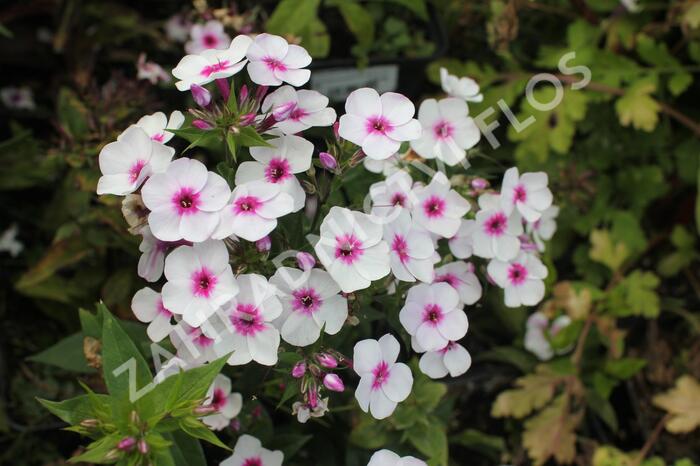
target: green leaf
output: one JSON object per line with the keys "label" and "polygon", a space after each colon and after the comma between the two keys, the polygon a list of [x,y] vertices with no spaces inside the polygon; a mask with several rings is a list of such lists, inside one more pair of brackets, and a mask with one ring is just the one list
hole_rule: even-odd
{"label": "green leaf", "polygon": [[423,422],[416,424],[405,432],[409,441],[418,451],[427,456],[431,464],[447,466],[448,462],[448,443],[445,427],[434,417],[430,416]]}
{"label": "green leaf", "polygon": [[170,452],[176,466],[208,466],[200,442],[196,439],[181,431],[174,432],[162,435],[165,439],[170,441],[174,444],[170,448]]}
{"label": "green leaf", "polygon": [[589,257],[594,261],[602,263],[614,271],[618,270],[620,267],[629,256],[629,252],[624,243],[618,242],[614,242],[609,231],[610,230],[593,230],[590,234],[591,247],[589,253]]}
{"label": "green leaf", "polygon": [[697,192],[695,206],[695,214],[696,228],[699,235],[700,233],[700,163],[698,167],[697,182]]}
{"label": "green leaf", "polygon": [[300,32],[301,42],[313,58],[323,58],[327,57],[330,51],[331,42],[329,33],[324,23],[316,17],[306,25]]}
{"label": "green leaf", "polygon": [[466,429],[460,433],[450,437],[450,443],[455,443],[463,446],[467,448],[478,452],[487,457],[495,464],[500,460],[502,452],[506,451],[506,445],[504,440],[498,436],[490,435],[474,429]]}
{"label": "green leaf", "polygon": [[376,421],[368,415],[362,415],[359,423],[354,426],[350,434],[349,441],[353,444],[366,449],[379,449],[385,445],[388,441],[387,424]]}
{"label": "green leaf", "polygon": [[402,6],[410,10],[420,18],[426,21],[430,18],[429,17],[426,2],[425,0],[385,0]]}
{"label": "green leaf", "polygon": [[655,290],[658,286],[660,282],[659,278],[651,272],[644,272],[640,270],[635,270],[618,284],[608,295],[608,302],[606,306],[607,310],[612,314],[618,316],[625,316],[636,315],[648,318],[654,318],[658,316],[660,309],[660,304],[659,297]]}
{"label": "green leaf", "polygon": [[534,369],[538,361],[533,355],[520,349],[509,346],[499,346],[483,352],[475,356],[475,361],[494,361],[509,364],[517,368],[523,373],[529,373]]}
{"label": "green leaf", "polygon": [[85,373],[95,372],[93,368],[87,366],[83,351],[83,334],[79,332],[61,340],[50,347],[38,353],[27,358],[30,361],[37,362],[61,368],[69,371]]}
{"label": "green leaf", "polygon": [[350,0],[331,1],[329,4],[338,7],[344,20],[348,27],[355,37],[358,45],[366,54],[371,48],[374,41],[375,32],[374,19],[370,13],[360,4]]}
{"label": "green leaf", "polygon": [[[82,395],[69,399],[60,402],[56,402],[42,399],[37,399],[41,404],[53,414],[69,424],[73,425],[77,424],[86,419],[91,419],[96,417],[96,413],[93,404],[95,399],[106,406],[109,402],[109,396],[101,394],[95,394],[91,395]],[[94,397],[91,401],[91,396]]]}
{"label": "green leaf", "polygon": [[275,435],[271,443],[269,448],[281,450],[284,454],[285,462],[288,461],[301,450],[301,448],[313,438],[313,435],[290,434],[281,434],[279,435]]}
{"label": "green leaf", "polygon": [[586,402],[588,407],[599,417],[604,421],[613,432],[617,432],[618,428],[618,422],[616,414],[611,404],[607,399],[602,397],[596,390],[586,390]]}
{"label": "green leaf", "polygon": [[648,80],[641,80],[636,82],[627,90],[625,94],[616,101],[615,108],[622,126],[632,126],[636,129],[648,132],[653,131],[657,124],[659,119],[658,114],[660,110],[660,105],[650,96],[656,89],[656,84]]}
{"label": "green leaf", "polygon": [[277,5],[266,24],[266,32],[279,35],[292,34],[298,35],[310,22],[316,18],[320,0],[282,0]]}
{"label": "green leaf", "polygon": [[73,91],[67,88],[61,88],[59,91],[57,107],[57,114],[59,123],[65,132],[75,139],[80,140],[86,137],[89,130],[89,122],[88,124],[89,113],[86,107]]}
{"label": "green leaf", "polygon": [[90,463],[105,464],[114,463],[115,459],[105,459],[108,453],[115,449],[120,439],[120,433],[114,433],[89,444],[86,451],[79,455],[73,457],[69,459],[69,463],[81,463],[79,462]]}
{"label": "green leaf", "polygon": [[193,417],[189,418],[181,419],[179,423],[180,426],[183,431],[192,437],[200,439],[231,452],[231,448],[226,445],[205,425],[200,421]]}
{"label": "green leaf", "polygon": [[245,147],[254,147],[258,146],[267,147],[271,147],[271,146],[253,127],[247,126],[239,129],[240,132],[235,136],[237,141],[236,142]]}
{"label": "green leaf", "polygon": [[637,358],[623,358],[616,360],[607,360],[605,364],[605,372],[621,380],[625,380],[631,377],[644,368],[647,362],[646,360]]}

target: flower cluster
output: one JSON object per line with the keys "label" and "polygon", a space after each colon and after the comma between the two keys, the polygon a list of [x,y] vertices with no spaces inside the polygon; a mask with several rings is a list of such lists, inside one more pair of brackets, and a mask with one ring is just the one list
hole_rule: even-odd
{"label": "flower cluster", "polygon": [[[135,294],[131,305],[138,320],[148,323],[148,335],[155,343],[169,338],[178,353],[157,377],[163,378],[170,371],[202,365],[228,354],[228,365],[256,364],[276,366],[281,345],[300,356],[289,378],[301,388],[292,411],[302,423],[329,410],[329,393],[343,392],[351,370],[357,375],[355,395],[360,408],[378,419],[386,418],[410,395],[414,376],[409,366],[400,361],[401,345],[392,334],[356,341],[351,359],[334,347],[332,336],[359,322],[352,310],[359,294],[397,294],[404,306],[386,311],[395,313],[420,358],[419,369],[431,378],[456,377],[468,371],[472,358],[460,342],[468,331],[467,307],[477,304],[487,283],[503,288],[506,306],[535,305],[543,298],[547,269],[537,255],[554,232],[556,212],[545,173],[519,173],[516,167],[506,171],[499,192],[482,178],[433,171],[425,163],[434,158],[451,168],[466,160],[467,151],[481,139],[466,100],[478,101],[478,86],[443,75],[450,97],[422,101],[416,118],[415,104],[401,94],[364,88],[351,92],[339,120],[326,97],[312,90],[296,90],[309,80],[311,57],[303,48],[271,34],[230,38],[217,27],[206,25],[193,30],[187,54],[173,70],[178,90],[190,92],[197,106],[187,113],[155,114],[144,117],[101,150],[98,193],[125,196],[123,208],[132,232],[142,236],[138,274],[161,289],[144,288]],[[203,421],[213,429],[225,428],[241,409],[242,396],[231,393],[231,380],[222,375],[216,380],[202,407]],[[384,176],[370,187],[363,211],[351,202],[332,206],[330,192],[342,187],[345,174],[364,168]],[[194,145],[220,144],[228,155],[214,173],[199,159],[175,156],[175,149],[166,145],[174,135],[185,137]],[[282,217],[308,215],[314,237],[307,245],[274,240]],[[302,133],[313,127],[333,127],[326,149],[314,157],[315,146]],[[306,250],[288,255],[295,263],[277,263],[271,274],[267,255],[282,244]],[[266,464],[279,464],[282,459],[244,436],[238,441]],[[390,452],[377,452],[373,464],[423,464],[414,458],[402,459]],[[236,452],[230,464],[240,464]]]}

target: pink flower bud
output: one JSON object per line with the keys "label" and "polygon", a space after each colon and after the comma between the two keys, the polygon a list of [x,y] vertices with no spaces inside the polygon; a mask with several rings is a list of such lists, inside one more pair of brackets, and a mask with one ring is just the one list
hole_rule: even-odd
{"label": "pink flower bud", "polygon": [[295,364],[293,368],[291,373],[294,378],[300,378],[305,374],[306,370],[306,362],[303,360]]}
{"label": "pink flower bud", "polygon": [[133,437],[125,437],[125,438],[119,441],[117,445],[117,449],[124,451],[130,451],[134,447],[136,443],[136,439]]}
{"label": "pink flower bud", "polygon": [[139,451],[142,455],[146,455],[149,451],[149,447],[146,441],[142,439],[138,441],[137,447]]}
{"label": "pink flower bud", "polygon": [[249,93],[247,85],[243,84],[239,92],[239,105],[243,105],[246,101],[248,97]]}
{"label": "pink flower bud", "polygon": [[274,108],[272,114],[276,121],[282,121],[287,119],[296,107],[296,102],[288,102]]}
{"label": "pink flower bud", "polygon": [[309,407],[313,409],[314,408],[318,405],[318,393],[316,389],[315,385],[314,385],[311,390],[309,390],[307,394],[308,402]]}
{"label": "pink flower bud", "polygon": [[266,252],[270,250],[271,248],[271,240],[269,236],[266,236],[255,242],[256,246],[256,247],[259,252]]}
{"label": "pink flower bud", "polygon": [[268,90],[268,86],[259,86],[256,91],[256,95],[255,97],[258,102],[262,101],[265,96],[266,95]]}
{"label": "pink flower bud", "polygon": [[332,126],[333,133],[336,139],[339,140],[341,139],[339,133],[339,121],[336,121]]}
{"label": "pink flower bud", "polygon": [[330,153],[326,152],[320,152],[319,154],[319,158],[321,163],[323,167],[329,170],[334,170],[337,166],[337,162],[336,160]]}
{"label": "pink flower bud", "polygon": [[337,392],[344,392],[344,384],[338,375],[331,373],[325,375],[323,382],[324,386],[329,390]]}
{"label": "pink flower bud", "polygon": [[210,92],[205,88],[201,86],[196,84],[191,84],[190,91],[194,100],[196,104],[203,108],[208,106],[210,103],[212,98]]}
{"label": "pink flower bud", "polygon": [[204,120],[198,119],[196,119],[192,121],[192,126],[198,129],[206,131],[213,129],[214,127],[212,124]]}
{"label": "pink flower bud", "polygon": [[321,353],[315,356],[321,366],[331,369],[336,368],[338,364],[337,360],[332,355],[325,353]]}
{"label": "pink flower bud", "polygon": [[205,405],[194,408],[193,412],[197,415],[205,415],[212,414],[218,411],[217,407],[213,405],[209,404],[211,405]]}
{"label": "pink flower bud", "polygon": [[256,114],[254,113],[248,113],[241,116],[239,120],[239,124],[241,127],[248,126],[254,123],[256,118]]}
{"label": "pink flower bud", "polygon": [[241,426],[240,420],[236,418],[230,422],[230,426],[233,430],[237,432],[240,430]]}
{"label": "pink flower bud", "polygon": [[476,178],[471,181],[471,187],[476,190],[480,191],[485,189],[489,186],[489,182],[485,179],[481,178]]}
{"label": "pink flower bud", "polygon": [[227,78],[219,78],[215,80],[215,81],[221,95],[225,103],[226,102],[227,102],[229,98],[230,94],[230,86],[229,82]]}
{"label": "pink flower bud", "polygon": [[306,252],[298,252],[296,255],[296,261],[299,268],[305,271],[312,269],[315,266],[316,262],[315,258],[310,253]]}

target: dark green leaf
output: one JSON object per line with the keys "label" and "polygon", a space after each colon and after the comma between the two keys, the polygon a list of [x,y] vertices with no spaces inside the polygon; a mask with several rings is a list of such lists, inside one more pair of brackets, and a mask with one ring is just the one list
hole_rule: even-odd
{"label": "dark green leaf", "polygon": [[27,358],[28,360],[58,367],[70,371],[86,373],[94,372],[93,368],[87,366],[83,351],[83,334],[79,332],[63,339],[50,347],[41,352]]}

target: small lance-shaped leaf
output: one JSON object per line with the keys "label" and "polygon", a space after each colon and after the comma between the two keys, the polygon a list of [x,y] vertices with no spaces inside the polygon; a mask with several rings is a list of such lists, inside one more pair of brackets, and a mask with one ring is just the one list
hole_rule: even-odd
{"label": "small lance-shaped leaf", "polygon": [[431,416],[421,422],[416,424],[408,430],[406,432],[408,439],[415,448],[423,454],[427,456],[431,465],[442,466],[447,466],[448,462],[448,442],[446,434],[446,429],[437,418]]}
{"label": "small lance-shaped leaf", "polygon": [[667,411],[671,416],[666,425],[666,429],[670,432],[675,433],[685,433],[690,432],[700,425],[700,384],[694,377],[687,375],[683,375],[677,380],[675,387],[664,393],[658,395],[653,398],[654,405]]}
{"label": "small lance-shaped leaf", "polygon": [[615,106],[621,126],[628,126],[631,124],[634,128],[648,132],[653,131],[659,121],[658,113],[660,109],[660,105],[649,95],[656,90],[656,84],[647,80],[643,80],[633,84],[625,94],[616,101]]}
{"label": "small lance-shaped leaf", "polygon": [[63,339],[41,352],[27,358],[28,360],[61,368],[69,371],[85,373],[94,372],[91,367],[87,366],[83,351],[83,342],[84,338],[82,333],[78,332]]}
{"label": "small lance-shaped leaf", "polygon": [[571,463],[575,456],[576,435],[575,430],[582,418],[582,413],[572,414],[568,408],[567,395],[563,394],[534,417],[525,422],[525,430],[523,434],[523,444],[527,450],[530,457],[536,465],[544,464],[550,457],[554,457],[558,463]]}
{"label": "small lance-shaped leaf", "polygon": [[590,235],[591,248],[588,256],[593,260],[602,263],[614,271],[618,270],[621,265],[627,258],[629,254],[627,248],[624,243],[618,242],[614,244],[609,231],[607,230],[593,230]]}
{"label": "small lance-shaped leaf", "polygon": [[187,417],[180,420],[179,424],[181,429],[186,433],[192,437],[204,440],[214,445],[229,451],[232,449],[226,445],[205,425],[201,421],[194,417]]}
{"label": "small lance-shaped leaf", "polygon": [[556,387],[563,381],[562,377],[552,372],[548,366],[544,365],[540,365],[536,369],[535,373],[518,378],[515,383],[518,388],[507,390],[499,394],[492,407],[491,415],[495,417],[509,417],[522,418],[526,416],[534,410],[539,409],[553,398]]}
{"label": "small lance-shaped leaf", "polygon": [[77,139],[81,139],[86,136],[89,130],[88,115],[88,111],[84,104],[80,100],[73,91],[67,88],[61,88],[59,92],[57,113],[60,125],[70,136]]}
{"label": "small lance-shaped leaf", "polygon": [[116,458],[107,455],[115,449],[120,439],[120,433],[115,433],[108,436],[106,436],[89,444],[86,451],[79,455],[73,457],[69,459],[69,463],[86,463],[107,464],[114,463]]}
{"label": "small lance-shaped leaf", "polygon": [[[57,402],[41,399],[36,399],[53,414],[69,424],[73,425],[77,424],[86,419],[96,418],[95,410],[89,395],[81,395],[76,397],[59,402]],[[106,405],[109,401],[109,395],[95,394],[93,396],[102,403]]]}
{"label": "small lance-shaped leaf", "polygon": [[245,147],[254,147],[258,146],[267,147],[272,147],[253,127],[247,126],[240,128],[238,134],[235,134],[236,142]]}

